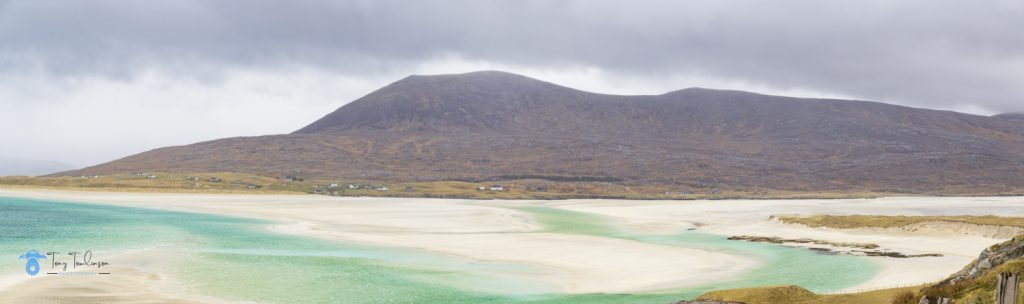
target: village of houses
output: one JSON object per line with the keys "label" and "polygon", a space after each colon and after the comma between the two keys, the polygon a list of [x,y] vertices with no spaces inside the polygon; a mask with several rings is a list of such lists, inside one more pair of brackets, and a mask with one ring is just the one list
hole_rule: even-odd
{"label": "village of houses", "polygon": [[[326,184],[320,184],[310,185],[305,192],[314,194],[335,196],[340,195],[344,195],[346,190],[352,191],[365,190],[384,192],[393,191],[387,185],[379,184],[349,183],[347,184],[333,182]],[[205,184],[221,184],[247,188],[252,190],[261,189],[264,185],[242,179],[237,179],[227,183],[222,178],[214,176],[198,177],[200,176],[186,176],[185,180],[191,183],[197,189]],[[156,180],[162,177],[166,179],[173,179],[180,178],[180,176],[168,175],[160,175],[151,173],[137,172],[129,175],[129,179],[137,179]],[[509,191],[511,187],[501,184],[494,184],[487,186],[481,186],[477,187],[477,191],[488,192],[500,192]],[[282,177],[276,179],[283,182],[280,186],[285,187],[289,186],[289,183],[298,183],[305,184],[306,180],[302,177],[291,175]],[[547,186],[543,185],[528,185],[524,189],[534,192],[543,192],[547,190]],[[408,185],[399,191],[409,193],[417,191],[414,186]],[[81,179],[99,179],[100,175],[85,175],[78,177]]]}
{"label": "village of houses", "polygon": [[[244,191],[253,191],[257,190],[287,192],[301,192],[318,195],[341,196],[453,197],[504,197],[519,195],[530,197],[548,197],[552,198],[572,196],[587,197],[625,197],[630,194],[644,198],[667,199],[716,198],[725,195],[719,187],[702,187],[677,189],[633,187],[614,183],[555,182],[538,179],[524,179],[511,182],[482,184],[473,182],[431,183],[394,183],[330,182],[322,180],[309,180],[297,175],[270,177],[230,173],[195,175],[178,175],[137,172],[130,174],[118,174],[106,176],[92,175],[78,177],[82,181],[73,184],[86,187],[98,185],[126,187],[176,189]],[[755,197],[767,197],[769,192],[755,188],[744,195]],[[477,192],[472,194],[464,191]]]}

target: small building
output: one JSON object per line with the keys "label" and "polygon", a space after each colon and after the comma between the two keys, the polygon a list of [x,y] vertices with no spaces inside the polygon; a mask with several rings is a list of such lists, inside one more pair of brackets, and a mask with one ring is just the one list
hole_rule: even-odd
{"label": "small building", "polygon": [[222,179],[215,177],[209,177],[208,180],[208,182],[216,182],[218,183],[223,181]]}
{"label": "small building", "polygon": [[258,189],[263,187],[261,185],[251,184],[251,183],[247,185],[248,190],[249,189]]}
{"label": "small building", "polygon": [[292,175],[284,177],[286,178],[284,179],[289,182],[300,182],[304,181],[304,179],[296,176],[290,176]]}
{"label": "small building", "polygon": [[482,191],[487,190],[487,187],[481,186],[477,188],[478,191]]}
{"label": "small building", "polygon": [[159,178],[155,175],[147,175],[147,177],[146,175],[147,179],[155,179]]}
{"label": "small building", "polygon": [[379,191],[388,191],[389,189],[388,187],[384,186],[377,186],[375,189]]}
{"label": "small building", "polygon": [[320,189],[314,189],[313,192],[313,194],[321,194],[324,192]]}
{"label": "small building", "polygon": [[359,189],[359,185],[355,184],[349,184],[348,187],[350,189]]}
{"label": "small building", "polygon": [[490,192],[491,191],[506,191],[507,189],[502,185],[493,185],[489,187]]}
{"label": "small building", "polygon": [[329,186],[330,189],[334,189],[339,188],[339,184],[335,183],[331,183]]}

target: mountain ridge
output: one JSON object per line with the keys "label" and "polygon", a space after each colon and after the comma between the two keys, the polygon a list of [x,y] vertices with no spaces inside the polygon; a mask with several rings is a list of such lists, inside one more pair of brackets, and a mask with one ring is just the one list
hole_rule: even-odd
{"label": "mountain ridge", "polygon": [[366,95],[290,134],[226,139],[158,149],[65,174],[97,174],[138,171],[183,172],[210,172],[233,171],[273,176],[300,174],[314,177],[377,180],[475,180],[517,175],[614,177],[626,184],[663,184],[689,188],[760,188],[817,191],[841,189],[894,189],[915,192],[954,188],[1016,189],[1024,184],[1024,125],[1008,119],[891,105],[876,102],[784,97],[738,91],[691,88],[654,95],[612,95],[586,92],[510,73],[487,71],[462,74],[406,77]]}
{"label": "mountain ridge", "polygon": [[32,176],[50,174],[75,168],[75,166],[55,161],[13,158],[0,157],[0,176]]}

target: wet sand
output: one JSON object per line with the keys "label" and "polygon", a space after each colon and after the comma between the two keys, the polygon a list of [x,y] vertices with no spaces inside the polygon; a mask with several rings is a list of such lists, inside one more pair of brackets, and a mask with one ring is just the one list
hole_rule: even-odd
{"label": "wet sand", "polygon": [[[522,201],[482,201],[435,199],[343,198],[304,195],[210,195],[79,192],[44,190],[0,189],[0,195],[175,210],[265,219],[277,223],[268,227],[270,231],[326,239],[389,246],[446,254],[474,261],[515,263],[529,265],[541,271],[507,274],[548,283],[561,293],[640,292],[679,288],[726,280],[758,266],[749,258],[718,252],[583,235],[537,232],[543,229],[530,214],[504,207],[513,206],[541,206],[601,215],[614,220],[626,228],[644,232],[669,234],[692,228],[711,234],[773,236],[787,238],[809,238],[839,242],[873,243],[906,253],[941,253],[943,257],[898,259],[873,257],[884,267],[872,280],[849,290],[870,289],[936,281],[958,270],[975,257],[985,247],[1001,241],[997,238],[943,233],[816,229],[773,222],[768,217],[774,214],[872,214],[899,215],[1024,214],[1024,198],[892,198],[868,200],[647,201],[612,200]],[[129,274],[116,281],[95,282],[83,281],[46,281],[36,278],[7,287],[0,302],[12,302],[59,288],[78,290],[83,297],[94,293],[90,288],[133,291],[114,295],[153,302],[205,301],[210,299],[178,299],[181,290],[143,261],[123,263],[122,273]]]}

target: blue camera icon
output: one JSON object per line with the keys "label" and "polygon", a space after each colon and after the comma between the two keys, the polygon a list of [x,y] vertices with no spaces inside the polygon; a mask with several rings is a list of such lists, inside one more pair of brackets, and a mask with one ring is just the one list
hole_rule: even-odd
{"label": "blue camera icon", "polygon": [[30,275],[30,276],[34,276],[38,274],[40,270],[40,266],[37,259],[46,259],[46,256],[39,253],[35,250],[30,250],[24,254],[19,257],[19,259],[25,259],[27,260],[25,268],[26,273]]}

